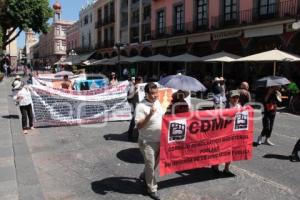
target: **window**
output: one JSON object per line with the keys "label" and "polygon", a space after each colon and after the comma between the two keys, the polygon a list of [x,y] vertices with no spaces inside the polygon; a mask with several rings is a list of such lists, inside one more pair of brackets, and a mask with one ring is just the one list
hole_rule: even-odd
{"label": "window", "polygon": [[267,15],[271,15],[275,13],[276,11],[276,0],[259,0],[259,14],[262,15],[266,16]]}
{"label": "window", "polygon": [[237,19],[237,0],[224,0],[224,20],[225,22],[235,20]]}
{"label": "window", "polygon": [[144,6],[143,19],[145,20],[150,19],[151,13],[151,6],[146,6],[145,8]]}
{"label": "window", "polygon": [[208,15],[208,5],[207,0],[196,0],[196,27],[198,28],[204,26],[206,26],[208,23],[207,19]]}
{"label": "window", "polygon": [[91,48],[91,33],[89,31],[88,38],[88,47]]}
{"label": "window", "polygon": [[84,18],[84,25],[88,24],[88,16],[87,14]]}
{"label": "window", "polygon": [[165,11],[163,10],[158,12],[157,13],[157,31],[160,35],[161,34],[165,33]]}
{"label": "window", "polygon": [[82,43],[81,47],[84,48],[85,44],[84,46],[85,40],[85,39],[83,35],[82,36]]}
{"label": "window", "polygon": [[90,23],[92,23],[92,14],[90,14]]}
{"label": "window", "polygon": [[175,16],[174,30],[177,31],[183,31],[184,27],[184,9],[183,5],[179,5],[174,7],[175,14],[174,18]]}
{"label": "window", "polygon": [[55,34],[56,36],[60,36],[60,26],[57,26],[55,29]]}
{"label": "window", "polygon": [[133,28],[131,28],[131,41],[132,43],[139,42],[139,28],[137,27]]}
{"label": "window", "polygon": [[132,23],[138,23],[139,21],[139,11],[138,10],[133,12],[132,13]]}

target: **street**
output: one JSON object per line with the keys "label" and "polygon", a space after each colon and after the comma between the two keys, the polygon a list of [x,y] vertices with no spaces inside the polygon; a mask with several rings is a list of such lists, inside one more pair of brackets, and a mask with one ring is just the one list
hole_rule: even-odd
{"label": "street", "polygon": [[[145,199],[150,199],[146,194],[143,183],[138,178],[140,173],[143,169],[143,160],[136,143],[127,141],[127,130],[130,122],[112,122],[102,127],[98,125],[40,128],[31,131],[26,135],[22,134],[19,110],[15,105],[11,96],[10,85],[13,79],[5,79],[0,85],[0,111],[1,115],[0,126],[0,200],[7,200],[19,199],[24,200],[89,200],[106,199],[113,200],[128,199],[132,200]],[[285,200],[295,200],[300,199],[300,171],[299,162],[290,162],[288,158],[295,144],[300,136],[300,116],[287,113],[283,111],[277,113],[274,128],[271,139],[277,145],[273,146],[262,145],[253,148],[253,159],[249,161],[234,162],[231,166],[232,172],[237,176],[229,178],[219,178],[208,168],[196,169],[158,178],[158,185],[162,200],[245,200],[267,200],[272,199]],[[255,140],[259,134],[262,128],[261,120],[256,120],[255,125]]]}

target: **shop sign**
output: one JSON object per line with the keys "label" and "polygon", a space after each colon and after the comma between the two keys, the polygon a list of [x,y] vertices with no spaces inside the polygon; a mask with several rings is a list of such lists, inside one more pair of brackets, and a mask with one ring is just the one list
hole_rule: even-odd
{"label": "shop sign", "polygon": [[242,35],[242,31],[238,30],[231,30],[233,31],[228,31],[218,32],[212,33],[212,40],[218,40],[230,38],[240,37]]}
{"label": "shop sign", "polygon": [[168,46],[171,46],[184,45],[186,44],[186,38],[185,37],[183,38],[172,39],[168,41]]}
{"label": "shop sign", "polygon": [[283,26],[282,24],[280,25],[273,26],[267,27],[263,27],[259,28],[249,29],[244,31],[244,36],[245,38],[254,37],[267,36],[274,35],[278,35],[283,33]]}
{"label": "shop sign", "polygon": [[158,47],[167,46],[167,40],[153,40],[152,43],[152,47],[157,48]]}
{"label": "shop sign", "polygon": [[210,34],[206,34],[204,35],[194,36],[188,37],[188,43],[192,43],[203,42],[210,41]]}

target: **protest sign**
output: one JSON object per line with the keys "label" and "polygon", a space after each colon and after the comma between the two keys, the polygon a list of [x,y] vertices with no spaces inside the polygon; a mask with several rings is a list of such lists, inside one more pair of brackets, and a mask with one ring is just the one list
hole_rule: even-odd
{"label": "protest sign", "polygon": [[217,110],[201,111],[186,113],[175,115],[164,115],[162,128],[160,152],[160,174],[161,176],[179,171],[210,166],[222,163],[241,160],[248,160],[252,158],[253,126],[253,110],[250,106],[239,109],[229,109]]}
{"label": "protest sign", "polygon": [[47,126],[60,126],[73,125],[97,123],[101,122],[112,121],[131,120],[131,108],[127,101],[127,94],[126,89],[129,82],[123,82],[116,86],[86,91],[72,91],[52,88],[40,85],[32,85],[32,95],[34,114],[34,126],[38,127]]}

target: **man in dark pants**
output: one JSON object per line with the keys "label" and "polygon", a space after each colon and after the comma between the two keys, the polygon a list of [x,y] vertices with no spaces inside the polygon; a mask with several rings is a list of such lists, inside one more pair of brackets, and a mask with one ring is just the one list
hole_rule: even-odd
{"label": "man in dark pants", "polygon": [[299,155],[300,147],[300,138],[295,145],[295,146],[290,157],[290,160],[293,162],[298,161],[299,163],[300,159]]}
{"label": "man in dark pants", "polygon": [[[131,141],[135,141],[135,136],[137,140],[138,135],[138,131],[135,127],[135,118],[134,113],[137,103],[139,103],[138,90],[138,84],[142,83],[143,81],[142,77],[138,76],[140,77],[137,77],[134,83],[132,90],[128,95],[128,102],[131,104],[132,108],[132,114],[133,116],[129,126],[128,133],[128,140]],[[134,134],[135,133],[137,134]]]}

